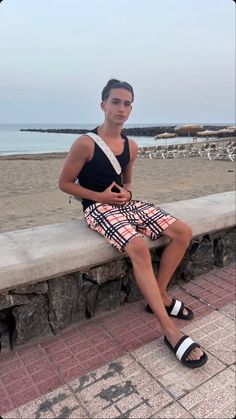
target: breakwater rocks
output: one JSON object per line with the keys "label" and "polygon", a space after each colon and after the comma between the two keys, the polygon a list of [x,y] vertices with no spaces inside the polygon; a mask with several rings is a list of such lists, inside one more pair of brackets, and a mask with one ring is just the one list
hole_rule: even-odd
{"label": "breakwater rocks", "polygon": [[[167,126],[144,127],[125,128],[121,131],[126,135],[137,136],[149,136],[153,137],[157,135],[165,132],[174,133],[175,125],[165,125]],[[43,129],[41,128],[29,128],[25,129],[20,129],[20,131],[36,132],[47,133],[52,133],[75,134],[83,134],[87,133],[90,129],[82,129],[78,128],[74,129],[66,128],[61,129],[53,128],[48,129],[48,128]],[[204,130],[215,130],[213,131],[220,130],[226,127],[223,125],[204,125]],[[228,134],[226,133],[224,134],[216,134],[220,137],[224,136],[232,136],[232,133]],[[188,136],[187,131],[180,136]]]}

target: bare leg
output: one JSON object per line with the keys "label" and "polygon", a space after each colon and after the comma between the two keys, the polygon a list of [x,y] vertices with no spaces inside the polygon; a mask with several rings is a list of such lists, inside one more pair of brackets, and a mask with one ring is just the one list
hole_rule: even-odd
{"label": "bare leg", "polygon": [[[192,231],[183,221],[178,220],[163,232],[163,236],[164,235],[171,239],[170,243],[166,246],[162,254],[157,279],[160,291],[164,304],[164,305],[169,306],[171,303],[172,299],[167,293],[167,287],[176,269],[180,263],[183,257],[190,242],[192,235]],[[184,314],[187,314],[186,309]]]}
{"label": "bare leg", "polygon": [[[136,281],[141,291],[157,318],[161,326],[163,333],[168,339],[172,346],[175,346],[179,340],[183,335],[181,331],[178,330],[173,322],[168,315],[164,306],[161,294],[153,271],[150,253],[145,241],[140,237],[134,237],[127,245],[125,249],[126,254],[130,257],[131,260]],[[196,348],[189,354],[188,358],[189,360],[200,359],[203,353],[200,348]]]}

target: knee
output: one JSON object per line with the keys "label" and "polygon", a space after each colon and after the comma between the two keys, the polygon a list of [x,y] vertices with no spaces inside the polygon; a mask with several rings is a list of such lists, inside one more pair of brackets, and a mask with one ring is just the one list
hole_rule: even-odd
{"label": "knee", "polygon": [[176,223],[176,227],[174,223],[174,228],[169,237],[183,247],[187,248],[189,246],[192,236],[192,231],[190,227],[186,224],[183,222],[178,220]]}
{"label": "knee", "polygon": [[186,224],[184,224],[180,235],[180,239],[182,244],[187,248],[189,245],[191,241],[192,237],[192,229]]}
{"label": "knee", "polygon": [[134,238],[126,247],[125,251],[128,256],[129,256],[132,262],[132,264],[145,264],[146,266],[151,263],[151,257],[149,249],[147,245],[143,239],[141,238]]}

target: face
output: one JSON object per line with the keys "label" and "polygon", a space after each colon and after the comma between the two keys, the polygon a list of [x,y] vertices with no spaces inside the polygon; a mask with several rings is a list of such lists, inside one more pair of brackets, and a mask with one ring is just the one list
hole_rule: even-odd
{"label": "face", "polygon": [[132,108],[132,94],[128,90],[124,89],[114,88],[116,89],[111,89],[109,97],[101,103],[101,107],[105,114],[105,120],[113,124],[118,125],[123,125],[128,118],[131,112]]}

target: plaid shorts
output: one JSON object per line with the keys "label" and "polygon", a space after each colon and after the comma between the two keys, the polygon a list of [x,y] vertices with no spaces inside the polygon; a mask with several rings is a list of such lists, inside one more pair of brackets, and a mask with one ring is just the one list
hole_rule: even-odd
{"label": "plaid shorts", "polygon": [[109,205],[107,204],[95,203],[91,205],[85,210],[84,215],[89,227],[100,234],[111,244],[121,251],[124,251],[125,246],[129,243],[132,238],[147,236],[152,240],[156,240],[161,236],[162,232],[170,226],[176,219],[164,210],[154,205],[144,201],[132,200],[121,206]]}

